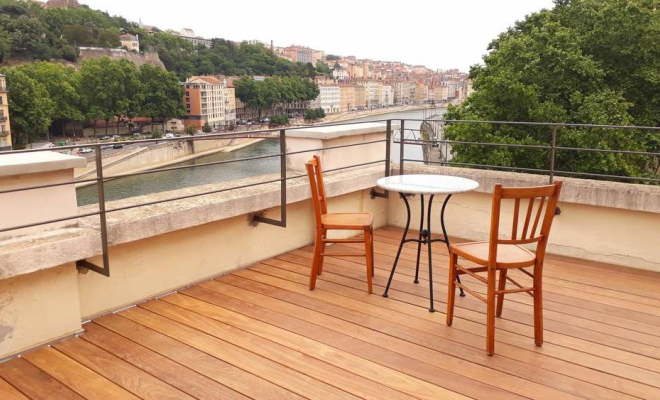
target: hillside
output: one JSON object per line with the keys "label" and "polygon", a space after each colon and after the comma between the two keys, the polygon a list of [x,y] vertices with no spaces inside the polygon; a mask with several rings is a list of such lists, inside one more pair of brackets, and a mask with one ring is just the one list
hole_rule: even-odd
{"label": "hillside", "polygon": [[213,39],[212,47],[196,46],[180,37],[156,29],[152,32],[147,32],[134,22],[83,6],[78,8],[46,8],[35,2],[22,0],[0,0],[0,63],[12,65],[23,61],[46,60],[63,60],[74,62],[78,60],[81,47],[120,48],[119,36],[123,31],[139,35],[141,51],[157,51],[167,70],[175,72],[181,80],[193,75],[217,74],[238,75],[266,75],[312,77],[319,72],[328,70],[324,64],[317,67],[310,64],[294,63],[276,56],[265,46],[234,42],[222,39]]}

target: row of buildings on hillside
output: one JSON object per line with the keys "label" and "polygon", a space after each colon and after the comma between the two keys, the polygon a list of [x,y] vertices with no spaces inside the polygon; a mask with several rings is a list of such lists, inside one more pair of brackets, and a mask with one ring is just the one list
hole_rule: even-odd
{"label": "row of buildings on hillside", "polygon": [[399,105],[414,105],[431,104],[463,101],[472,91],[471,81],[467,79],[452,81],[433,82],[429,84],[423,81],[392,81],[354,80],[331,80],[324,77],[317,77],[320,92],[317,98],[311,104],[312,108],[321,108],[328,114]]}

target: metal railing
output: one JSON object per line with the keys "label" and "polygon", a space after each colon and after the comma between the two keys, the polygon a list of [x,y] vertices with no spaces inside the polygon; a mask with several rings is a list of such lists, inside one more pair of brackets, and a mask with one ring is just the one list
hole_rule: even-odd
{"label": "metal railing", "polygon": [[[551,183],[555,175],[567,175],[613,179],[635,180],[655,183],[660,182],[658,178],[618,176],[594,173],[562,171],[554,168],[557,151],[581,151],[615,153],[660,157],[660,153],[640,151],[565,147],[557,146],[558,129],[571,127],[582,128],[635,129],[652,131],[660,133],[660,127],[650,127],[602,125],[563,124],[524,122],[484,121],[436,120],[431,121],[446,124],[464,123],[527,126],[546,126],[552,129],[550,143],[541,145],[456,141],[452,141],[442,138],[431,140],[405,138],[407,132],[420,131],[415,128],[406,128],[406,122],[424,122],[430,120],[414,119],[404,119],[398,120],[385,119],[372,121],[348,122],[296,127],[266,129],[241,133],[228,133],[168,138],[134,140],[122,142],[112,142],[126,145],[151,143],[254,138],[262,138],[266,140],[279,140],[279,149],[278,153],[188,165],[182,165],[130,173],[124,173],[105,176],[103,172],[102,152],[107,143],[86,144],[85,147],[93,147],[95,154],[96,177],[87,179],[33,186],[0,191],[0,195],[10,193],[86,183],[96,183],[98,198],[98,211],[88,212],[70,216],[0,229],[1,233],[87,217],[98,216],[100,220],[100,230],[102,246],[102,267],[85,260],[76,261],[79,268],[86,268],[106,276],[110,275],[110,266],[108,252],[108,231],[106,218],[107,214],[135,208],[215,194],[267,184],[280,182],[280,215],[278,220],[257,215],[253,217],[255,221],[282,227],[287,227],[287,181],[308,176],[305,174],[288,176],[286,166],[287,156],[380,143],[385,143],[385,154],[383,159],[345,166],[324,171],[331,172],[352,168],[384,163],[384,176],[390,176],[392,167],[392,144],[399,144],[399,174],[405,174],[405,163],[412,162],[450,166],[497,169],[528,172],[548,175]],[[118,207],[108,208],[105,199],[105,183],[111,180],[190,168],[201,168],[239,162],[246,162],[269,158],[279,158],[280,178],[222,188]],[[407,145],[432,145],[444,146],[448,155],[450,145],[506,147],[528,149],[539,149],[549,151],[549,168],[545,169],[463,163],[450,161],[447,156],[444,161],[423,160],[406,158],[405,150]],[[385,139],[296,151],[286,152],[286,132],[296,130],[309,128],[366,124],[367,123],[384,123],[386,135]],[[78,149],[78,145],[53,148],[33,149],[8,152],[0,152],[0,161],[3,155],[50,151],[64,151]],[[399,140],[394,140],[393,121],[400,121]],[[372,196],[387,197],[387,193],[380,193],[373,191]]]}

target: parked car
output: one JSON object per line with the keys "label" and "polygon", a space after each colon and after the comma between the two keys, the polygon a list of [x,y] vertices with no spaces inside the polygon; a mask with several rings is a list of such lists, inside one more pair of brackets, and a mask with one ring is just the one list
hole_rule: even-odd
{"label": "parked car", "polygon": [[82,148],[78,151],[82,154],[88,154],[93,152],[93,149],[89,148]]}
{"label": "parked car", "polygon": [[112,138],[113,140],[122,138],[118,135],[113,135]]}
{"label": "parked car", "polygon": [[100,139],[103,140],[109,140],[110,138],[110,136],[104,136]]}
{"label": "parked car", "polygon": [[164,137],[165,138],[170,139],[175,137],[175,135],[171,133],[167,133]]}
{"label": "parked car", "polygon": [[114,149],[121,149],[125,146],[123,144],[119,143],[112,145],[113,150]]}

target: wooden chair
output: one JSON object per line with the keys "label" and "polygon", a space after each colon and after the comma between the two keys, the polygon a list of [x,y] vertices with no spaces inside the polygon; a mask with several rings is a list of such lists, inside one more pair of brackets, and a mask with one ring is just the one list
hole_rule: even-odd
{"label": "wooden chair", "polygon": [[[473,242],[450,245],[449,282],[446,325],[452,326],[456,285],[487,304],[487,351],[489,355],[494,354],[495,316],[501,316],[505,294],[526,292],[533,297],[534,309],[534,330],[535,344],[540,347],[543,342],[542,289],[542,272],[545,253],[549,235],[562,185],[560,181],[551,185],[538,187],[504,188],[499,184],[495,185],[493,196],[490,232],[490,240],[486,242]],[[513,199],[514,203],[512,233],[510,239],[502,239],[499,235],[501,205],[503,199]],[[485,298],[476,292],[457,282],[455,277],[466,274],[487,285],[487,294]],[[517,269],[532,278],[533,286],[524,286],[507,275],[508,269]],[[519,237],[519,217],[521,201],[528,200],[526,213],[522,231]],[[458,257],[477,263],[477,267],[467,268],[458,264]],[[530,251],[520,245],[537,243],[535,251]],[[506,290],[507,280],[514,284],[516,288]],[[536,205],[538,209],[532,222],[533,209]],[[499,270],[499,279],[496,290],[496,274]],[[522,268],[533,267],[532,273]],[[486,278],[477,274],[486,271]],[[540,233],[535,235],[540,222]]]}
{"label": "wooden chair", "polygon": [[[327,213],[327,200],[322,175],[321,160],[317,155],[309,161],[305,163],[311,188],[312,201],[314,208],[316,223],[316,234],[313,261],[309,286],[311,291],[315,288],[316,277],[322,273],[324,256],[353,256],[366,257],[368,293],[372,294],[372,279],[374,272],[373,241],[373,216],[369,213]],[[365,243],[365,253],[326,253],[326,243]],[[363,238],[340,239],[327,239],[327,230],[350,230],[363,231]]]}

